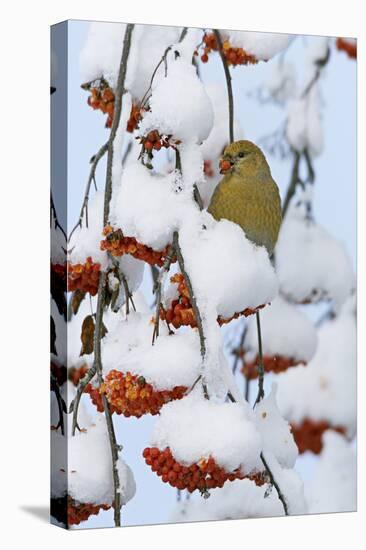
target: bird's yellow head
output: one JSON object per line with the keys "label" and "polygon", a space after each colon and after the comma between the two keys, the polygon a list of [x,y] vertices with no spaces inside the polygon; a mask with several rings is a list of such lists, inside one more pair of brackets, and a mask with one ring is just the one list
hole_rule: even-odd
{"label": "bird's yellow head", "polygon": [[265,157],[260,148],[253,143],[247,140],[239,140],[228,145],[225,149],[219,164],[221,174],[238,173],[255,172],[259,170],[269,170],[269,168]]}

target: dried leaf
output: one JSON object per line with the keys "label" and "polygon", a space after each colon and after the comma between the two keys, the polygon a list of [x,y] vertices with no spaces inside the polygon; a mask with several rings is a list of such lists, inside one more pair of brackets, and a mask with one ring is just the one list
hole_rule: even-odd
{"label": "dried leaf", "polygon": [[84,300],[86,293],[80,290],[77,290],[72,293],[71,302],[71,306],[73,314],[76,315],[83,300]]}
{"label": "dried leaf", "polygon": [[81,336],[82,348],[80,354],[80,356],[93,353],[94,349],[94,337],[95,325],[94,320],[92,315],[88,315],[84,320],[82,326]]}

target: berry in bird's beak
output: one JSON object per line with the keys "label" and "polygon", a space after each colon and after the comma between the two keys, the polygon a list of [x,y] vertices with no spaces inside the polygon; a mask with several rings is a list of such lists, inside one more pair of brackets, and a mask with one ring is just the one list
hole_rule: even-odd
{"label": "berry in bird's beak", "polygon": [[220,170],[220,174],[224,174],[228,172],[231,168],[232,167],[232,163],[229,161],[225,159],[221,159],[219,165]]}

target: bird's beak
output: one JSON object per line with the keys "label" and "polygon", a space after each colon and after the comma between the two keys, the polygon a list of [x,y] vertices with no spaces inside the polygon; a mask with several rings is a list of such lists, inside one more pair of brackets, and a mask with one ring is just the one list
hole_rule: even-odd
{"label": "bird's beak", "polygon": [[232,168],[232,164],[229,160],[223,159],[221,159],[219,165],[220,170],[220,174],[225,174]]}

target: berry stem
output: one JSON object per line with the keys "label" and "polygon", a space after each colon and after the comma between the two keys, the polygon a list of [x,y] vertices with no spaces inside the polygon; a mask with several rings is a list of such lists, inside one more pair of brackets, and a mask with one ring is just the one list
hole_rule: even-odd
{"label": "berry stem", "polygon": [[278,484],[275,479],[271,470],[262,452],[260,456],[263,464],[267,472],[270,479],[271,484],[274,486],[277,492],[279,500],[280,500],[283,506],[285,514],[287,517],[289,515],[287,503],[285,498]]}
{"label": "berry stem", "polygon": [[264,391],[264,365],[263,358],[262,341],[261,330],[260,315],[258,311],[256,313],[257,330],[258,342],[258,363],[257,367],[258,371],[258,392],[256,400],[253,408],[263,399],[265,394]]}
{"label": "berry stem", "polygon": [[223,44],[221,36],[219,30],[215,29],[213,31],[217,41],[219,54],[221,58],[224,70],[227,86],[228,95],[229,111],[229,135],[230,143],[234,143],[234,110],[233,95],[231,77],[230,71],[227,62],[226,58],[223,51]]}

